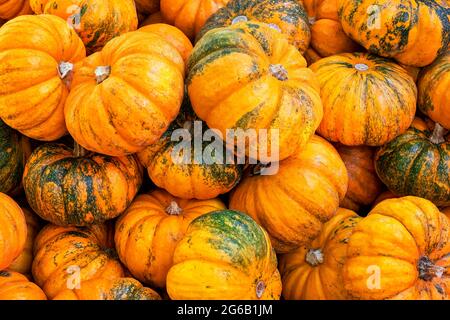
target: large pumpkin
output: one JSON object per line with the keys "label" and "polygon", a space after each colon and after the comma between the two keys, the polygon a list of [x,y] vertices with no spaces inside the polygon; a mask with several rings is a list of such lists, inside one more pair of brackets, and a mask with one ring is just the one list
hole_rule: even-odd
{"label": "large pumpkin", "polygon": [[263,0],[259,1],[249,0],[231,0],[225,7],[220,9],[213,15],[209,18],[201,30],[197,35],[197,42],[207,31],[217,28],[228,26],[238,22],[247,21],[257,21],[266,23],[278,30],[287,35],[289,42],[303,52],[307,49],[309,44],[311,35],[307,16],[302,6],[295,0]]}
{"label": "large pumpkin", "polygon": [[[288,43],[287,37],[263,23],[251,22],[241,22],[228,27],[215,29],[205,34],[195,46],[188,64],[189,75],[187,79],[188,91],[194,110],[201,119],[206,121],[209,128],[218,129],[224,137],[229,137],[230,133],[227,129],[234,129],[248,134],[247,156],[265,161],[283,159],[294,153],[296,149],[304,146],[311,137],[322,119],[322,108],[318,85],[312,71],[306,68],[306,62],[297,49]],[[266,159],[265,154],[272,160]]]}
{"label": "large pumpkin", "polygon": [[347,256],[343,271],[344,284],[351,297],[357,299],[393,299],[408,300],[449,299],[450,291],[450,276],[448,271],[450,266],[450,221],[429,201],[416,197],[406,197],[397,199],[389,199],[380,203],[372,209],[368,216],[358,223],[348,241]]}
{"label": "large pumpkin", "polygon": [[42,288],[49,298],[53,298],[59,293],[64,290],[74,288],[91,279],[104,278],[111,279],[123,277],[124,273],[121,265],[117,258],[112,246],[110,235],[112,226],[106,225],[95,225],[88,228],[72,227],[61,227],[49,224],[41,230],[35,241],[35,256],[32,267],[32,274],[38,285]]}
{"label": "large pumpkin", "polygon": [[281,255],[280,262],[280,272],[282,277],[283,287],[283,297],[288,300],[343,300],[347,299],[347,294],[345,290],[342,275],[342,270],[346,257],[348,239],[352,233],[355,226],[361,219],[356,213],[350,210],[339,208],[335,216],[324,225],[322,230],[317,238],[310,244],[300,248],[291,253]]}
{"label": "large pumpkin", "polygon": [[450,52],[447,52],[446,54],[440,57],[431,65],[421,71],[418,84],[418,105],[419,109],[433,120],[449,130],[450,128]]}
{"label": "large pumpkin", "polygon": [[173,264],[167,276],[167,290],[171,299],[197,299],[206,300],[210,299],[229,300],[268,300],[279,299],[281,291],[281,282],[279,273],[277,269],[277,260],[266,232],[248,216],[239,212],[228,210],[222,210],[203,215],[194,220],[189,226],[186,234],[176,247],[173,260]]}
{"label": "large pumpkin", "polygon": [[73,28],[79,35],[89,52],[99,51],[108,41],[115,37],[127,32],[136,30],[138,25],[138,21],[135,4],[133,0],[30,0],[31,7],[35,13],[39,14],[44,13],[58,16],[65,20],[69,26]]}
{"label": "large pumpkin", "polygon": [[447,50],[450,43],[450,23],[449,6],[446,0],[429,1],[415,0],[339,0],[339,15],[344,31],[353,39],[370,51],[380,56],[391,57],[407,65],[420,66],[425,66],[433,62],[436,57]]}
{"label": "large pumpkin", "polygon": [[0,270],[6,269],[22,252],[25,246],[27,235],[27,227],[25,217],[23,211],[15,201],[4,193],[0,193]]}
{"label": "large pumpkin", "polygon": [[139,195],[127,210],[119,219],[116,224],[115,243],[120,259],[135,277],[145,283],[162,288],[166,286],[166,279],[167,273],[173,263],[173,256],[176,245],[183,237],[190,222],[199,216],[213,211],[225,209],[224,203],[217,199],[203,201],[197,200],[184,200],[174,197],[162,190],[156,190],[148,194]]}
{"label": "large pumpkin", "polygon": [[29,0],[0,0],[0,19],[10,20],[11,19],[16,17],[16,16],[29,14],[32,13],[30,6]]}
{"label": "large pumpkin", "polygon": [[78,66],[74,75],[72,88],[66,102],[65,117],[68,130],[75,140],[88,150],[114,156],[121,156],[139,151],[158,140],[175,118],[181,105],[183,94],[183,80],[185,69],[183,58],[175,47],[163,37],[153,33],[135,31],[110,40],[102,51],[89,56]]}
{"label": "large pumpkin", "polygon": [[321,87],[321,95],[324,111],[324,116],[318,131],[326,139],[348,145],[360,145],[379,146],[384,144],[406,130],[412,122],[416,109],[416,99],[417,91],[414,81],[403,68],[388,60],[371,54],[361,53],[348,53],[324,58],[311,65],[310,69],[315,72]]}
{"label": "large pumpkin", "polygon": [[83,226],[102,222],[116,217],[126,209],[133,199],[142,183],[142,169],[138,161],[133,155],[124,157],[110,157],[92,153],[85,155],[80,154],[61,144],[46,144],[39,147],[34,151],[26,165],[23,180],[25,192],[31,208],[44,219],[59,225],[72,225]]}
{"label": "large pumpkin", "polygon": [[3,270],[5,271],[0,271],[0,300],[47,300],[47,298],[43,291],[34,283],[30,282],[25,276],[17,272],[12,271],[8,270]]}
{"label": "large pumpkin", "polygon": [[298,151],[290,157],[280,162],[278,172],[274,175],[259,175],[255,170],[240,183],[230,196],[230,208],[247,213],[269,233],[273,246],[278,253],[286,253],[309,244],[319,233],[323,224],[334,215],[347,190],[348,180],[347,171],[343,162],[334,147],[322,138],[315,135],[302,150]]}
{"label": "large pumpkin", "polygon": [[30,16],[26,15],[18,17],[8,22],[0,28],[0,88],[0,118],[11,127],[34,139],[50,141],[57,139],[66,133],[63,110],[65,101],[68,94],[71,74],[74,67],[73,63],[80,61],[85,57],[85,49],[82,42],[76,34],[63,19],[49,15]]}

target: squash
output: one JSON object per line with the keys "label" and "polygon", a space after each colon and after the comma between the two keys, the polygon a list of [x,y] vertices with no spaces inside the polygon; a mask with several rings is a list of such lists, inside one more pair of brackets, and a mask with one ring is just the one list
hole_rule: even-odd
{"label": "squash", "polygon": [[290,43],[296,47],[302,54],[308,47],[311,36],[307,15],[302,6],[295,0],[262,0],[258,1],[250,0],[231,0],[226,6],[220,9],[208,19],[203,27],[197,35],[197,42],[207,31],[217,28],[228,26],[238,22],[247,21],[256,21],[266,23],[283,33],[288,37]]}
{"label": "squash", "polygon": [[376,206],[379,203],[387,199],[398,198],[400,198],[397,196],[389,190],[382,192],[377,198],[376,198],[372,204],[372,208]]}
{"label": "squash", "polygon": [[224,205],[219,199],[214,199],[202,201],[198,200],[185,200],[174,197],[162,190],[155,190],[148,194],[139,195],[127,210],[119,219],[116,224],[115,242],[118,254],[122,262],[130,271],[133,276],[143,282],[159,288],[165,288],[167,272],[172,265],[175,246],[183,237],[190,222],[201,215],[214,211],[225,209]]}
{"label": "squash", "polygon": [[157,34],[137,31],[120,36],[109,41],[102,51],[89,56],[79,65],[74,75],[72,88],[65,105],[65,118],[68,130],[74,139],[82,146],[91,151],[113,156],[121,156],[137,152],[157,141],[177,115],[182,101],[184,84],[183,80],[185,69],[183,58],[172,44]]}
{"label": "squash", "polygon": [[446,128],[450,130],[450,52],[447,52],[446,54],[438,58],[433,64],[422,70],[420,76],[418,84],[418,106],[420,110],[434,121]]}
{"label": "squash", "polygon": [[448,218],[450,219],[450,207],[448,207],[441,210],[441,212],[445,214],[447,217]]}
{"label": "squash", "polygon": [[87,51],[91,53],[99,50],[111,39],[127,32],[136,30],[138,25],[138,21],[135,4],[133,0],[30,0],[31,7],[36,14],[49,14],[61,17],[75,30],[82,40],[86,47]]}
{"label": "squash", "polygon": [[34,139],[47,141],[59,139],[67,132],[64,122],[63,108],[68,92],[68,87],[73,69],[73,64],[85,58],[85,49],[82,42],[76,34],[63,19],[49,15],[30,16],[26,15],[18,17],[8,22],[0,28],[0,83],[0,118],[11,127]]}
{"label": "squash", "polygon": [[318,130],[319,134],[329,140],[352,146],[358,145],[381,146],[405,131],[410,125],[415,115],[417,89],[413,80],[404,69],[389,60],[365,53],[351,53],[331,56],[320,60],[309,67],[316,75],[321,87],[321,94],[324,110],[324,116]]}
{"label": "squash", "polygon": [[168,23],[178,28],[184,32],[188,38],[193,39],[200,30],[209,17],[219,9],[226,5],[229,0],[160,0],[160,8],[163,19]]}
{"label": "squash", "polygon": [[161,296],[153,290],[145,287],[138,281],[132,278],[107,279],[99,278],[86,281],[81,284],[79,289],[67,289],[59,293],[53,300],[161,300]]}
{"label": "squash", "polygon": [[0,0],[0,19],[10,20],[20,15],[24,15],[33,13],[30,7],[29,0]]}
{"label": "squash", "polygon": [[171,299],[178,300],[200,299],[205,300],[213,299],[224,300],[274,300],[279,299],[281,291],[281,282],[279,273],[277,269],[277,260],[266,232],[248,216],[242,213],[230,210],[223,210],[209,213],[196,218],[189,226],[185,235],[175,248],[173,263],[167,276],[167,290]]}
{"label": "squash", "polygon": [[338,0],[338,7],[339,17],[345,33],[372,53],[386,57],[391,57],[404,64],[421,67],[432,63],[436,57],[448,49],[450,41],[450,17],[448,13],[449,7],[446,0],[429,1],[407,0],[396,1],[388,0]]}
{"label": "squash", "polygon": [[377,152],[375,160],[375,168],[378,175],[385,185],[394,193],[400,196],[411,195],[421,197],[429,200],[439,206],[446,206],[450,205],[450,137],[440,125],[436,123],[435,129],[433,131],[423,128],[411,127],[403,134],[399,136],[384,146]]}
{"label": "squash", "polygon": [[352,233],[355,226],[361,219],[356,213],[350,210],[339,208],[335,216],[325,223],[322,230],[319,235],[312,243],[307,246],[301,247],[293,252],[281,256],[279,269],[282,277],[283,289],[283,297],[288,300],[344,300],[348,298],[344,286],[342,276],[342,270],[346,257],[347,245],[348,239]]}
{"label": "squash", "polygon": [[308,245],[312,240],[318,236],[323,225],[327,221],[334,215],[347,190],[348,182],[348,177],[346,168],[338,153],[332,145],[318,136],[314,136],[305,147],[290,157],[280,162],[278,172],[274,175],[257,175],[261,170],[259,166],[254,167],[251,172],[233,191],[230,197],[229,208],[247,213],[268,232],[277,253],[288,253],[302,246]]}
{"label": "squash", "polygon": [[351,298],[376,300],[387,299],[412,300],[448,300],[450,292],[448,269],[450,265],[450,222],[431,202],[421,198],[411,197],[384,200],[372,209],[368,216],[360,221],[355,227],[348,241],[347,258],[343,268],[343,282]]}
{"label": "squash", "polygon": [[320,90],[312,71],[306,68],[306,62],[297,49],[288,43],[287,37],[263,23],[253,22],[242,22],[223,28],[217,28],[205,34],[195,46],[188,63],[188,73],[187,82],[189,95],[194,111],[210,128],[217,129],[227,141],[233,143],[227,138],[231,135],[228,129],[234,129],[237,136],[239,131],[248,133],[248,144],[246,148],[246,156],[265,162],[285,159],[307,143],[320,123],[322,116],[322,105],[319,94]]}
{"label": "squash", "polygon": [[43,291],[35,284],[31,282],[23,275],[17,272],[12,271],[8,270],[0,271],[0,300],[47,300],[47,298]]}
{"label": "squash", "polygon": [[350,147],[339,144],[335,146],[345,165],[349,176],[348,183],[348,189],[345,197],[340,206],[351,210],[358,211],[363,207],[371,204],[383,190],[383,184],[379,179],[375,170],[374,161],[375,149],[370,147],[362,146]]}
{"label": "squash", "polygon": [[9,127],[0,119],[0,192],[11,194],[16,194],[20,190],[23,171],[25,163],[31,152],[30,144],[28,138],[21,135]]}
{"label": "squash", "polygon": [[125,273],[112,248],[113,244],[110,240],[110,235],[112,231],[112,226],[103,224],[95,225],[87,228],[77,227],[61,227],[49,224],[42,229],[35,240],[34,258],[32,266],[32,273],[36,282],[44,291],[48,298],[52,299],[64,290],[74,288],[88,280],[100,278],[113,279],[123,277]]}

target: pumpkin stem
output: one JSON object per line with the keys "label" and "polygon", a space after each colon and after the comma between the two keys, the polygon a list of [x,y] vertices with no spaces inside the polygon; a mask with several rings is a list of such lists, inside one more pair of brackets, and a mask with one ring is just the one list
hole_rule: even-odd
{"label": "pumpkin stem", "polygon": [[425,281],[430,281],[434,278],[436,277],[441,278],[445,271],[445,267],[435,265],[428,257],[424,256],[419,259],[418,265],[419,277],[419,278]]}
{"label": "pumpkin stem", "polygon": [[445,142],[445,137],[444,139],[445,132],[445,128],[444,128],[438,123],[436,123],[431,138],[430,136],[430,141],[435,144],[439,144]]}
{"label": "pumpkin stem", "polygon": [[261,175],[263,169],[267,168],[271,166],[271,164],[270,162],[265,164],[260,162],[258,164],[254,165],[250,172],[250,176],[257,176]]}
{"label": "pumpkin stem", "polygon": [[259,300],[262,296],[265,290],[265,283],[261,280],[257,283],[256,288],[256,295]]}
{"label": "pumpkin stem", "polygon": [[73,72],[74,66],[72,63],[62,61],[64,62],[60,62],[57,69],[60,79],[62,79],[63,83],[68,87],[70,86],[71,78],[71,76]]}
{"label": "pumpkin stem", "polygon": [[269,23],[268,26],[273,29],[281,33],[282,31],[280,27],[276,24],[272,23]]}
{"label": "pumpkin stem", "polygon": [[233,25],[240,22],[247,22],[248,20],[248,18],[247,17],[243,15],[238,15],[240,16],[236,16],[232,21],[231,24]]}
{"label": "pumpkin stem", "polygon": [[270,64],[269,66],[269,70],[272,75],[276,78],[281,81],[285,81],[288,80],[288,73],[286,69],[280,64]]}
{"label": "pumpkin stem", "polygon": [[172,215],[177,215],[181,214],[182,210],[180,206],[179,206],[177,202],[172,200],[169,205],[165,210],[167,214]]}
{"label": "pumpkin stem", "polygon": [[308,264],[314,267],[319,265],[323,263],[324,259],[323,253],[321,249],[310,249],[306,254],[306,255],[305,259]]}
{"label": "pumpkin stem", "polygon": [[356,69],[359,71],[366,71],[370,68],[369,67],[367,64],[361,63],[357,63],[359,64],[355,64],[354,67]]}
{"label": "pumpkin stem", "polygon": [[75,142],[74,145],[74,156],[77,157],[82,157],[86,155],[87,154],[87,150],[82,147],[82,146]]}
{"label": "pumpkin stem", "polygon": [[95,72],[96,80],[97,84],[99,84],[106,80],[110,75],[111,71],[111,67],[109,66],[98,66],[97,68],[96,66]]}
{"label": "pumpkin stem", "polygon": [[308,17],[309,24],[312,25],[316,22],[316,18],[314,17]]}

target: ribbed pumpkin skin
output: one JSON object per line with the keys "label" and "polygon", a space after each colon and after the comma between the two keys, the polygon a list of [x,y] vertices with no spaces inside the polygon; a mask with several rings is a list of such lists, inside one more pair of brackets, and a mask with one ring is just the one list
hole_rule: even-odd
{"label": "ribbed pumpkin skin", "polygon": [[35,284],[31,282],[23,275],[19,273],[9,270],[0,271],[0,300],[47,300],[47,298],[43,291]]}
{"label": "ribbed pumpkin skin", "polygon": [[127,210],[119,219],[116,224],[115,242],[117,251],[121,260],[134,276],[141,281],[163,289],[166,285],[166,275],[173,263],[173,256],[176,245],[183,237],[190,222],[201,215],[214,211],[225,209],[225,205],[217,199],[203,201],[197,200],[184,200],[174,197],[162,190],[156,190],[148,194],[139,195]]}
{"label": "ribbed pumpkin skin", "polygon": [[427,115],[434,121],[439,123],[445,128],[450,129],[450,52],[438,58],[433,64],[422,70],[419,78],[418,87],[419,92],[418,97],[418,106],[421,111]]}
{"label": "ribbed pumpkin skin", "polygon": [[449,7],[446,0],[431,1],[419,0],[404,0],[400,1],[384,0],[339,0],[339,15],[344,31],[353,39],[370,51],[380,56],[391,57],[404,64],[421,67],[430,64],[440,54],[446,51],[450,42],[450,17],[448,13]]}
{"label": "ribbed pumpkin skin", "polygon": [[306,13],[300,4],[295,0],[263,0],[259,1],[249,0],[231,0],[225,7],[220,9],[213,15],[209,18],[201,30],[197,35],[197,41],[207,32],[215,28],[230,26],[237,17],[245,18],[251,21],[256,21],[271,24],[276,28],[279,28],[281,32],[287,35],[289,42],[303,52],[308,48],[311,36],[308,20]]}
{"label": "ribbed pumpkin skin", "polygon": [[[69,132],[78,143],[88,150],[114,156],[121,156],[137,152],[158,140],[175,118],[182,102],[185,65],[182,57],[175,47],[159,35],[145,32],[131,32],[111,40],[101,51],[90,56],[78,66],[73,79],[72,87],[65,106],[65,119]],[[106,72],[104,80],[96,77],[96,71],[103,71],[101,66],[110,66],[110,72]]]}
{"label": "ribbed pumpkin skin", "polygon": [[417,89],[413,80],[404,69],[386,59],[371,54],[359,53],[351,53],[331,56],[320,60],[309,67],[316,75],[321,87],[321,95],[324,111],[324,116],[318,130],[319,134],[329,140],[352,146],[357,145],[380,146],[391,140],[410,126],[416,110],[416,103]]}
{"label": "ribbed pumpkin skin", "polygon": [[124,273],[122,267],[108,241],[109,234],[108,226],[104,225],[95,225],[88,228],[70,227],[61,227],[49,224],[41,230],[35,241],[35,256],[32,267],[32,274],[37,283],[44,291],[51,300],[53,298],[62,291],[67,289],[69,285],[75,285],[77,276],[75,266],[80,268],[80,278],[81,284],[85,281],[100,278],[113,279],[123,277]]}
{"label": "ribbed pumpkin skin", "polygon": [[73,27],[84,43],[88,52],[94,52],[99,50],[111,39],[124,33],[136,30],[138,25],[138,21],[135,4],[133,0],[30,0],[31,7],[36,14],[44,13],[58,16],[67,21],[70,26]]}
{"label": "ribbed pumpkin skin", "polygon": [[29,0],[0,0],[0,19],[10,20],[11,19],[16,17],[16,16],[29,14],[33,13],[30,7]]}
{"label": "ribbed pumpkin skin", "polygon": [[[188,64],[189,73],[187,78],[188,92],[195,112],[211,128],[218,129],[226,138],[228,129],[256,129],[256,136],[250,137],[246,155],[266,161],[261,149],[267,146],[267,153],[271,155],[272,141],[278,146],[280,160],[284,159],[306,144],[318,126],[322,118],[322,109],[318,84],[311,70],[306,68],[306,62],[297,49],[288,43],[287,38],[275,30],[262,23],[250,22],[235,24],[231,26],[212,30],[203,36],[194,48]],[[259,144],[261,137],[261,129],[267,129],[268,143]],[[277,131],[279,135],[278,141],[271,136]],[[258,151],[253,157],[252,150]]]}
{"label": "ribbed pumpkin skin", "polygon": [[274,175],[256,175],[245,177],[230,196],[229,208],[247,213],[268,232],[277,253],[286,253],[308,244],[319,234],[323,224],[334,215],[347,190],[348,180],[347,171],[343,162],[334,147],[322,138],[315,135],[303,149],[290,157],[280,162],[278,174]]}
{"label": "ribbed pumpkin skin", "polygon": [[100,278],[83,282],[80,286],[80,289],[66,290],[59,293],[53,300],[161,300],[161,296],[153,290],[145,287],[138,281],[132,278],[104,279]]}
{"label": "ribbed pumpkin skin", "polygon": [[82,42],[73,30],[60,18],[49,15],[31,16],[27,15],[15,18],[1,27],[0,32],[0,116],[7,125],[34,139],[49,141],[58,139],[66,133],[63,110],[68,91],[67,86],[69,75],[62,80],[58,70],[62,62],[76,63],[85,57],[85,49]]}
{"label": "ribbed pumpkin skin", "polygon": [[[388,199],[378,204],[367,216],[358,223],[348,241],[347,258],[344,266],[343,275],[345,286],[352,298],[359,299],[379,300],[384,299],[417,300],[431,300],[449,299],[450,291],[450,280],[449,276],[450,260],[450,228],[448,219],[430,202],[424,199],[416,197],[406,197],[397,199]],[[379,267],[379,284],[376,280],[377,275],[375,271]]]}
{"label": "ribbed pumpkin skin", "polygon": [[[342,276],[342,268],[346,258],[347,244],[349,236],[351,235],[355,226],[361,219],[356,213],[350,210],[339,208],[335,216],[325,223],[321,232],[317,238],[308,246],[299,248],[293,252],[281,256],[279,269],[282,277],[283,287],[283,297],[288,300],[344,300],[348,298],[344,286]],[[320,256],[317,260],[312,260],[310,255],[313,251]]]}
{"label": "ribbed pumpkin skin", "polygon": [[281,282],[279,273],[277,269],[277,260],[266,232],[249,217],[242,213],[230,210],[224,210],[210,213],[199,217],[190,224],[186,234],[176,247],[172,267],[169,271],[167,278],[167,290],[171,299],[178,300],[185,299],[189,300],[194,299],[207,300],[211,299],[224,300],[274,300],[279,299],[281,291]]}
{"label": "ribbed pumpkin skin", "polygon": [[30,157],[25,168],[23,182],[26,195],[31,208],[44,219],[58,225],[71,225],[84,226],[102,222],[116,217],[126,209],[133,199],[142,184],[142,169],[135,156],[119,157],[115,158],[91,153],[85,156],[76,156],[70,148],[61,144],[47,144],[37,148]]}

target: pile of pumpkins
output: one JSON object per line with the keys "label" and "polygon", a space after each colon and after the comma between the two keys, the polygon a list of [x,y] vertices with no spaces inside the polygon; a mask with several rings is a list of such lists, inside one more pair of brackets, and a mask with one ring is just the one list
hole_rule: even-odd
{"label": "pile of pumpkins", "polygon": [[[0,294],[0,299],[354,299],[450,299],[450,9],[447,1],[389,0],[48,0],[0,0]],[[250,148],[246,148],[247,164],[176,163],[172,156],[176,143],[170,138],[173,131],[182,127],[191,130],[196,121],[225,135],[227,129],[278,130],[278,172],[262,175],[267,159],[257,152],[258,163],[250,163]],[[249,137],[249,144],[257,150],[264,149],[257,137]]]}

